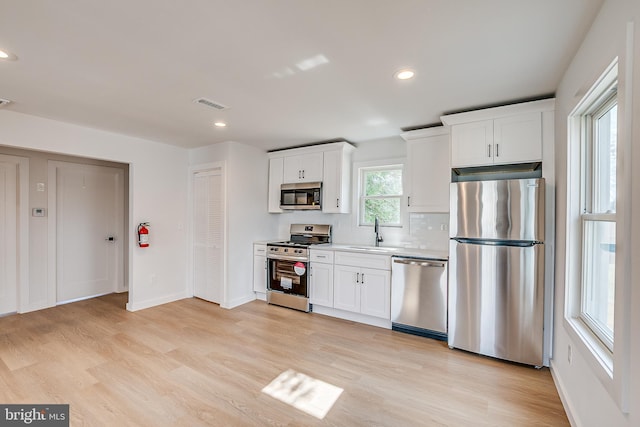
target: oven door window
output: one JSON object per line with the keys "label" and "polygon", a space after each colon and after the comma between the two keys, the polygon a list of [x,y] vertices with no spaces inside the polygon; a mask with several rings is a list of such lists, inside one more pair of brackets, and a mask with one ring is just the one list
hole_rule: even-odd
{"label": "oven door window", "polygon": [[270,290],[276,291],[308,297],[307,286],[307,276],[308,262],[285,260],[269,259],[269,281],[268,285]]}

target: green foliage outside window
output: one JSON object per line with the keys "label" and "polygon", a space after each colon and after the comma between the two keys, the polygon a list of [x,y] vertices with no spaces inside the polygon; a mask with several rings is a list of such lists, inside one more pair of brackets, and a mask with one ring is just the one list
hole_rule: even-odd
{"label": "green foliage outside window", "polygon": [[390,225],[401,225],[401,206],[400,206],[402,194],[402,169],[397,167],[393,168],[386,168],[363,170],[362,175],[362,181],[363,187],[361,193],[362,194],[361,215],[362,224],[373,224],[376,216],[378,217],[381,224]]}

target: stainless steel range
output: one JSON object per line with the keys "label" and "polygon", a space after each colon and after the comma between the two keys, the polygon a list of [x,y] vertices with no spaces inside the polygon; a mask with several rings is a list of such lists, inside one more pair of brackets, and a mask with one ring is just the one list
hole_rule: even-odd
{"label": "stainless steel range", "polygon": [[331,225],[319,224],[291,224],[290,229],[290,241],[267,243],[268,276],[267,287],[267,299],[268,303],[308,312],[310,312],[308,280],[309,256],[308,250],[311,245],[331,243]]}

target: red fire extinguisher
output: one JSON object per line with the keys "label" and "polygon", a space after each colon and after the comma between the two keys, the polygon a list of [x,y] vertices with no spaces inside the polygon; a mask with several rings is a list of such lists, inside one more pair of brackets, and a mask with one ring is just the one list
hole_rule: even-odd
{"label": "red fire extinguisher", "polygon": [[137,228],[138,239],[138,243],[139,247],[149,247],[149,229],[146,227],[149,227],[149,223],[144,222],[146,223],[140,223]]}

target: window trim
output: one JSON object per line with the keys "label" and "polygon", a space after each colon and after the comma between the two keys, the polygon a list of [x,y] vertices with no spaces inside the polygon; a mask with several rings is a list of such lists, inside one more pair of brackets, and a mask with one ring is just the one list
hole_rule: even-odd
{"label": "window trim", "polygon": [[[565,251],[566,259],[563,324],[568,337],[569,351],[573,350],[588,367],[624,413],[629,413],[629,386],[631,339],[631,308],[629,303],[631,292],[631,266],[629,256],[632,236],[623,230],[628,229],[631,219],[631,159],[629,154],[632,146],[631,135],[631,111],[632,89],[627,76],[631,76],[633,64],[628,62],[619,71],[617,56],[595,82],[589,91],[576,105],[567,118],[567,135],[566,240]],[[580,147],[579,135],[584,131],[581,118],[592,104],[602,96],[603,88],[616,81],[620,83],[618,94],[618,118],[616,183],[617,187],[616,214],[617,223],[616,232],[616,268],[614,354],[586,327],[576,314],[580,309],[580,280],[582,256],[581,222],[583,189],[580,180],[583,151]],[[633,57],[633,33],[627,27],[626,57]],[[565,359],[554,363],[561,365],[568,363]]]}

